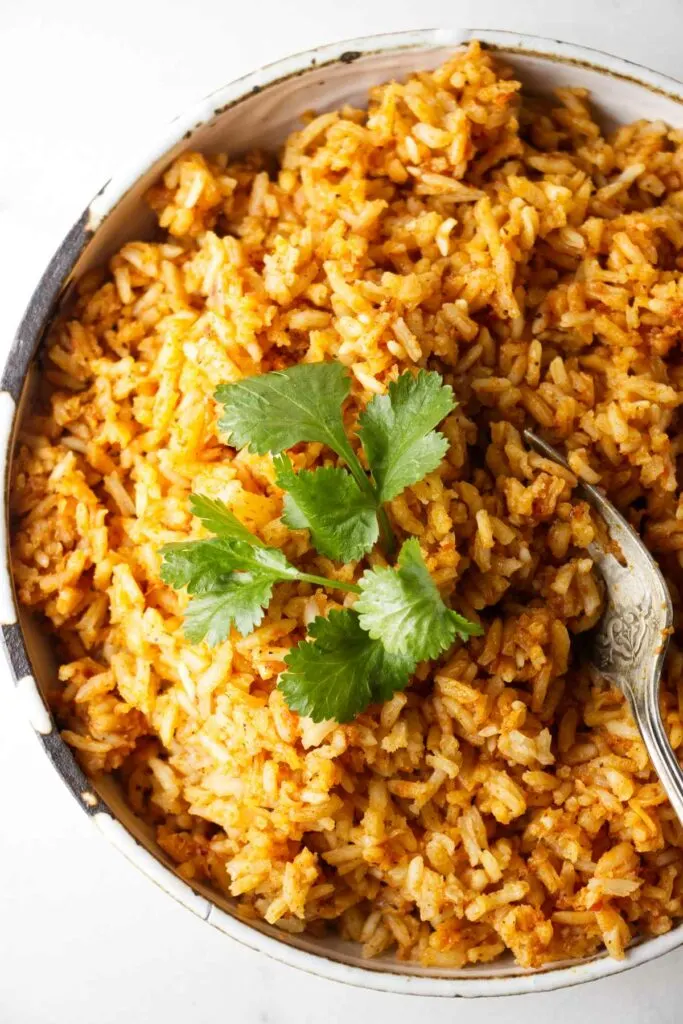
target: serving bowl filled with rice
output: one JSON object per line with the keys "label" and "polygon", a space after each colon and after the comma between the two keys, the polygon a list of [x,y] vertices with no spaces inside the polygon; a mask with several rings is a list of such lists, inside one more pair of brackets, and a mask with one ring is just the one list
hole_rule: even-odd
{"label": "serving bowl filled with rice", "polygon": [[[600,527],[574,492],[578,479],[599,485],[641,534],[664,574],[676,608],[682,582],[683,514],[677,479],[683,444],[678,410],[683,392],[683,87],[651,72],[568,45],[489,32],[425,31],[322,48],[266,68],[213,94],[97,196],[62,245],[38,286],[5,368],[0,397],[8,486],[9,567],[0,590],[4,640],[20,696],[50,758],[94,823],[171,895],[234,938],[292,965],[351,984],[400,992],[441,995],[500,995],[576,984],[650,960],[683,942],[683,829],[668,803],[620,691],[581,664],[576,641],[603,613],[604,588],[587,550]],[[661,713],[675,751],[683,747],[683,657],[673,636],[664,672]],[[528,450],[521,434],[529,426],[566,453],[568,470]]]}

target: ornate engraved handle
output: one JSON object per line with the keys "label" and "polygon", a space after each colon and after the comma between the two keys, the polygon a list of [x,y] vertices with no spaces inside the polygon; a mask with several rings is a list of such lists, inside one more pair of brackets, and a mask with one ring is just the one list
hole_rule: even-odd
{"label": "ornate engraved handle", "polygon": [[671,746],[662,721],[658,701],[658,679],[653,679],[651,686],[641,688],[635,692],[627,692],[632,711],[651,760],[671,805],[683,826],[683,771]]}

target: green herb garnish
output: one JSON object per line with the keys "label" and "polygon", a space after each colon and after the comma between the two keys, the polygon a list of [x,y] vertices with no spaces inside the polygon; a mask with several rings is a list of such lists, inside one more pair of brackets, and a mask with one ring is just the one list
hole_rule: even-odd
{"label": "green herb garnish", "polygon": [[324,467],[311,471],[295,473],[287,455],[279,455],[274,458],[277,484],[285,491],[283,522],[292,529],[309,529],[313,546],[322,554],[339,562],[356,561],[375,545],[379,534],[376,502],[373,495],[361,491],[352,476],[344,468]]}
{"label": "green herb garnish", "polygon": [[464,640],[481,632],[480,628],[445,605],[422,557],[418,541],[412,538],[404,543],[399,554],[396,568],[378,568],[365,572],[360,580],[361,594],[355,605],[361,627],[374,639],[381,640],[387,651],[393,654],[407,653],[417,662],[435,658],[459,637]]}
{"label": "green herb garnish", "polygon": [[[220,500],[192,494],[190,509],[214,536],[209,539],[169,544],[162,548],[162,579],[177,589],[185,587],[192,598],[185,615],[185,631],[189,641],[216,644],[226,640],[233,628],[245,637],[260,625],[276,583],[298,581],[359,594],[355,607],[316,618],[308,630],[308,638],[291,649],[278,684],[291,708],[316,720],[349,721],[370,704],[386,700],[406,686],[418,662],[436,658],[455,642],[482,633],[481,628],[446,606],[428,570],[416,539],[404,542],[395,566],[367,570],[356,584],[305,573],[290,563],[279,549],[267,546],[244,526]],[[219,426],[235,446],[274,455],[276,482],[285,491],[283,522],[292,529],[308,529],[314,547],[328,558],[345,563],[360,560],[379,539],[388,555],[396,544],[383,504],[437,468],[447,451],[447,439],[434,428],[455,406],[451,389],[435,372],[404,373],[383,396],[373,397],[360,417],[358,433],[370,471],[365,470],[345,431],[342,408],[351,388],[345,368],[336,362],[298,366],[218,387],[216,397],[225,407]],[[302,442],[319,442],[333,450],[346,465],[296,472],[284,450]]]}
{"label": "green herb garnish", "polygon": [[185,615],[185,634],[193,644],[205,640],[211,646],[227,640],[233,625],[242,636],[247,636],[261,623],[265,610],[270,602],[274,584],[283,581],[302,581],[353,592],[359,592],[359,586],[301,572],[290,563],[279,549],[266,546],[237,519],[221,501],[194,494],[190,499],[191,510],[217,536],[211,539],[166,544],[161,550],[162,557],[161,578],[176,589],[185,587],[192,598]]}
{"label": "green herb garnish", "polygon": [[280,676],[279,685],[290,708],[317,721],[332,719],[343,723],[351,720],[371,704],[384,701],[407,685],[416,663],[408,654],[389,654],[380,640],[371,638],[361,627],[357,614],[350,610],[330,612],[327,618],[317,617],[309,627],[308,635],[314,642],[301,642],[286,655],[287,671]]}
{"label": "green herb garnish", "polygon": [[405,373],[389,385],[388,394],[374,397],[361,415],[359,435],[371,469],[379,502],[390,501],[407,487],[416,483],[439,466],[448,448],[447,439],[434,429],[455,407],[452,389],[444,384],[438,373],[421,371],[415,376]]}
{"label": "green herb garnish", "polygon": [[[354,561],[372,549],[379,535],[386,554],[394,552],[395,541],[383,504],[436,468],[447,450],[447,440],[433,428],[455,408],[452,390],[437,373],[421,371],[415,376],[407,372],[390,385],[388,395],[372,397],[361,417],[359,434],[371,473],[365,471],[347,436],[341,409],[351,389],[347,368],[338,362],[301,365],[218,387],[215,398],[225,406],[218,426],[236,447],[276,455],[301,442],[319,442],[333,450],[349,469],[339,468],[333,477],[325,467],[310,471],[299,484],[290,463],[277,462],[278,483],[290,493],[285,505],[285,522],[296,528],[308,528],[317,549],[342,562]],[[348,527],[330,535],[331,515],[338,522],[348,522]]]}

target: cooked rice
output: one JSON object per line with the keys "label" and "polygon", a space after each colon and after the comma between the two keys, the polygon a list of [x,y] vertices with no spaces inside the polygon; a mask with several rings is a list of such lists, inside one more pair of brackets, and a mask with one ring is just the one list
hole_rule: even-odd
{"label": "cooked rice", "polygon": [[[642,533],[667,577],[676,604],[683,575],[683,505],[678,492],[683,313],[683,134],[661,123],[635,122],[605,139],[582,89],[560,89],[553,100],[524,97],[508,71],[474,43],[436,71],[372,89],[368,111],[346,109],[312,118],[285,145],[277,168],[259,153],[237,160],[188,152],[176,159],[148,196],[166,240],[125,244],[106,269],[83,278],[73,318],[56,323],[44,356],[40,411],[26,419],[13,470],[14,572],[21,601],[44,616],[55,637],[61,668],[51,698],[64,735],[91,776],[114,771],[184,878],[205,881],[238,899],[243,912],[294,932],[335,928],[373,957],[384,952],[442,968],[492,960],[508,948],[525,967],[606,949],[619,958],[635,935],[664,933],[683,915],[683,831],[663,793],[621,694],[572,660],[571,637],[598,621],[603,591],[586,549],[596,532],[588,507],[571,495],[577,477],[600,484]],[[354,382],[348,420],[406,367],[426,366],[442,372],[462,403],[443,426],[452,446],[441,468],[390,503],[398,534],[416,536],[442,593],[487,631],[436,664],[420,666],[411,688],[345,726],[298,719],[275,686],[287,650],[339,597],[304,584],[281,584],[261,628],[211,649],[183,641],[182,614],[188,597],[160,583],[158,549],[166,542],[203,535],[187,511],[190,490],[222,498],[245,524],[308,571],[353,579],[361,567],[334,565],[311,549],[306,532],[285,529],[270,456],[234,452],[217,436],[215,386],[256,373],[328,357],[348,365]],[[683,746],[683,653],[671,644],[661,708],[675,750]],[[573,475],[525,449],[519,436],[526,423],[566,450]],[[312,443],[295,449],[296,468],[330,462],[330,452]]]}

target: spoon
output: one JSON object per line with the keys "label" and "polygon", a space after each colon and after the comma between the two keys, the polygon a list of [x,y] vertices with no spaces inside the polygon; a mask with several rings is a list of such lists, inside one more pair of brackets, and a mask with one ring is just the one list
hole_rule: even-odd
{"label": "spoon", "polygon": [[[683,772],[663,726],[658,701],[663,664],[673,619],[673,609],[670,594],[659,567],[636,532],[599,490],[579,480],[575,492],[603,518],[609,536],[624,557],[620,560],[596,540],[588,546],[588,552],[602,574],[606,588],[606,606],[599,623],[584,635],[586,656],[589,663],[623,692],[627,699],[652,763],[674,811],[683,825]],[[556,449],[528,430],[523,433],[527,444],[541,455],[569,469],[568,464]]]}

